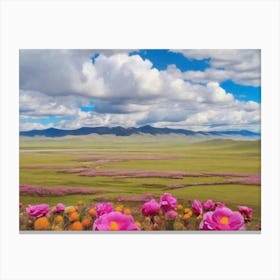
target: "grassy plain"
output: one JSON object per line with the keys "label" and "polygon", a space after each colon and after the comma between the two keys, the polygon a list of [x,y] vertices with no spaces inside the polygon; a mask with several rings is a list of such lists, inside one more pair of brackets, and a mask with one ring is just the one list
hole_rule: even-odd
{"label": "grassy plain", "polygon": [[[254,223],[260,223],[261,201],[261,189],[259,185],[223,184],[224,176],[200,177],[185,177],[181,179],[161,178],[154,177],[150,178],[120,178],[105,176],[91,177],[65,173],[65,171],[74,168],[88,168],[102,170],[137,170],[198,172],[260,174],[260,141],[211,140],[207,141],[202,140],[198,141],[184,136],[173,135],[165,136],[152,136],[142,135],[125,137],[91,135],[83,136],[56,138],[34,138],[20,137],[20,185],[24,184],[54,188],[60,186],[90,188],[103,192],[92,195],[71,195],[55,197],[20,196],[20,201],[26,204],[48,203],[52,206],[59,202],[69,205],[75,204],[80,199],[87,203],[103,199],[116,203],[118,197],[133,197],[147,193],[158,197],[164,192],[169,192],[176,196],[181,204],[187,205],[189,200],[198,199],[203,201],[210,198],[215,201],[222,201],[234,209],[239,205],[246,205],[254,209]],[[177,188],[169,188],[177,184],[188,184],[188,186]],[[209,185],[191,186],[189,185],[198,184],[209,183]]]}

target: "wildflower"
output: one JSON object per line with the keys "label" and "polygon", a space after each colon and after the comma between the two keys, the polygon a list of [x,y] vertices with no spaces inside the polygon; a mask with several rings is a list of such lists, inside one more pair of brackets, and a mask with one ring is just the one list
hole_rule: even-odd
{"label": "wildflower", "polygon": [[82,224],[84,228],[88,228],[91,224],[91,219],[89,217],[85,217],[82,221]]}
{"label": "wildflower", "polygon": [[183,205],[179,204],[177,206],[177,210],[179,211],[183,210]]}
{"label": "wildflower", "polygon": [[60,215],[56,216],[54,220],[56,224],[62,223],[63,219],[64,218]]}
{"label": "wildflower", "polygon": [[19,204],[19,208],[22,208],[23,207],[23,203],[21,201]]}
{"label": "wildflower", "polygon": [[160,210],[160,205],[153,199],[149,201],[145,203],[144,203],[141,210],[142,210],[142,214],[145,216],[153,216],[157,214]]}
{"label": "wildflower", "polygon": [[34,229],[37,230],[48,230],[50,225],[49,221],[47,217],[41,217],[37,219],[34,223]]}
{"label": "wildflower", "polygon": [[244,228],[244,219],[243,217],[240,213],[236,211],[234,212],[230,209],[226,207],[218,207],[213,211],[207,212],[203,215],[203,219],[200,224],[199,229],[202,230],[243,230]]}
{"label": "wildflower", "polygon": [[70,214],[69,217],[69,221],[71,222],[78,221],[80,219],[80,215],[76,212],[74,212]]}
{"label": "wildflower", "polygon": [[216,202],[215,204],[217,209],[217,207],[226,207],[226,205],[224,203],[220,202]]}
{"label": "wildflower", "polygon": [[253,210],[250,208],[246,206],[238,206],[238,210],[242,215],[245,221],[246,222],[250,222],[252,219]]}
{"label": "wildflower", "polygon": [[89,209],[88,213],[92,218],[96,217],[96,210],[94,208],[90,208],[92,209]]}
{"label": "wildflower", "polygon": [[164,193],[160,198],[160,205],[161,209],[165,212],[168,212],[170,210],[174,210],[176,208],[177,204],[177,199],[170,194],[168,193]]}
{"label": "wildflower", "polygon": [[191,216],[188,214],[183,214],[185,215],[181,218],[184,220],[188,220]]}
{"label": "wildflower", "polygon": [[117,207],[116,205],[115,211],[120,212],[122,213],[123,211],[123,207],[124,209],[123,205],[118,205]]}
{"label": "wildflower", "polygon": [[170,211],[166,212],[166,216],[170,218],[175,219],[177,217],[178,213],[177,212],[173,210],[168,210]]}
{"label": "wildflower", "polygon": [[63,229],[60,225],[56,225],[53,229],[55,231],[63,231]]}
{"label": "wildflower", "polygon": [[102,230],[100,231],[109,230],[139,230],[139,228],[134,224],[134,220],[132,216],[123,214],[115,211],[105,214],[101,215],[94,223],[93,228],[93,230]]}
{"label": "wildflower", "polygon": [[131,210],[129,208],[125,208],[123,211],[124,214],[127,215],[131,215]]}
{"label": "wildflower", "polygon": [[70,214],[74,212],[76,212],[77,208],[76,210],[76,207],[72,206],[68,206],[70,207],[65,208],[65,213],[69,213]]}
{"label": "wildflower", "polygon": [[36,218],[38,218],[47,215],[47,214],[49,211],[49,205],[47,204],[41,204],[37,205],[28,205],[28,207],[26,209],[27,214]]}
{"label": "wildflower", "polygon": [[52,211],[54,214],[59,213],[60,213],[64,212],[65,208],[64,204],[60,203],[58,203],[54,208]]}
{"label": "wildflower", "polygon": [[210,211],[214,210],[215,206],[215,203],[210,199],[209,199],[203,203],[203,209],[206,211]]}
{"label": "wildflower", "polygon": [[197,216],[202,215],[203,211],[203,208],[201,202],[198,200],[194,200],[192,204],[192,209],[193,213]]}
{"label": "wildflower", "polygon": [[78,200],[77,202],[77,206],[81,206],[85,203],[81,200]]}
{"label": "wildflower", "polygon": [[189,208],[185,208],[184,213],[185,211],[185,214],[189,215],[191,217],[193,213],[193,211]]}
{"label": "wildflower", "polygon": [[70,225],[69,228],[71,230],[78,231],[83,230],[83,226],[81,222],[77,221],[76,221]]}
{"label": "wildflower", "polygon": [[97,213],[97,217],[99,217],[105,214],[107,214],[113,211],[114,211],[114,209],[111,203],[106,202],[104,203],[100,203],[95,206],[95,208]]}

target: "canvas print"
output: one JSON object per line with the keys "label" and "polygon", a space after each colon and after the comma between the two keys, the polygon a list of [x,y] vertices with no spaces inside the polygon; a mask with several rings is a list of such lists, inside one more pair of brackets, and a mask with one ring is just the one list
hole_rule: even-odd
{"label": "canvas print", "polygon": [[79,231],[90,233],[114,231],[128,231],[132,233],[173,232],[187,232],[191,231],[208,233],[212,231],[261,232],[261,113],[261,50],[256,49],[46,49],[20,49],[19,54],[19,156],[20,163],[19,202],[19,232],[64,231],[75,233]]}

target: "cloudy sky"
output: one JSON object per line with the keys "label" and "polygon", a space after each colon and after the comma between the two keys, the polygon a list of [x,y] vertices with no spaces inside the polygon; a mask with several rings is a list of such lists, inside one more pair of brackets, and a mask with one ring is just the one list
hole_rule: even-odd
{"label": "cloudy sky", "polygon": [[53,127],[64,129],[74,129],[85,126],[111,126],[138,127],[148,124],[157,127],[181,128],[195,130],[235,130],[246,129],[254,131],[260,131],[261,72],[260,65],[260,50],[174,50],[19,50],[19,78],[20,131]]}

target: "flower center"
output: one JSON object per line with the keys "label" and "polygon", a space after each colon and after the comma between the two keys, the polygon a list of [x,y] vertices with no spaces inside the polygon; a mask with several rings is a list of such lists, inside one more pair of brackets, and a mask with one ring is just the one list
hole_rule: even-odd
{"label": "flower center", "polygon": [[109,230],[115,230],[115,231],[119,229],[119,227],[117,223],[118,222],[112,221],[110,223]]}
{"label": "flower center", "polygon": [[228,217],[222,217],[220,221],[220,224],[224,225],[228,225],[229,221]]}

